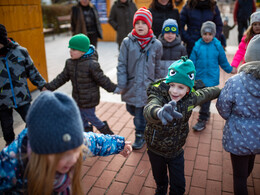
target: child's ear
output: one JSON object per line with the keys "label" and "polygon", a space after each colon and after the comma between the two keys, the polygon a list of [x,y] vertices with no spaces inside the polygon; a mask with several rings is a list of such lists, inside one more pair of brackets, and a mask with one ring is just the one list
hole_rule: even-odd
{"label": "child's ear", "polygon": [[186,94],[188,95],[190,91],[191,90],[187,90]]}

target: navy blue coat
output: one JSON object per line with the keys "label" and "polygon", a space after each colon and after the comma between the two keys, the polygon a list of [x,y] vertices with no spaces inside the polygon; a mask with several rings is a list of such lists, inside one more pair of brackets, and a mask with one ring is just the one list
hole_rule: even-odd
{"label": "navy blue coat", "polygon": [[[195,43],[201,36],[201,32],[200,34],[202,23],[203,23],[207,21],[211,21],[215,23],[216,25],[216,36],[220,41],[220,37],[222,30],[223,23],[222,22],[219,9],[218,9],[217,5],[216,5],[214,13],[209,9],[203,9],[191,8],[187,6],[187,3],[183,8],[180,14],[180,24],[181,38],[187,45],[186,49],[189,56]],[[185,25],[187,25],[187,30],[184,30]]]}

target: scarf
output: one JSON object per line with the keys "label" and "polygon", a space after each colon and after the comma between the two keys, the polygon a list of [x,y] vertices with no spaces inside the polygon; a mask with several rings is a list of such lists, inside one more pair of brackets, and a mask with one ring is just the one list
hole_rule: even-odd
{"label": "scarf", "polygon": [[210,1],[208,0],[204,0],[206,1],[198,1],[197,5],[194,7],[197,9],[210,9]]}
{"label": "scarf", "polygon": [[141,36],[138,34],[137,33],[134,28],[131,33],[132,33],[132,34],[137,40],[142,49],[144,49],[148,44],[153,37],[154,35],[152,29],[149,29],[148,33],[146,35],[142,36]]}
{"label": "scarf", "polygon": [[[69,174],[64,174],[56,173],[54,182],[53,187],[53,191],[57,193],[59,195],[70,195],[71,189],[71,181],[69,176],[67,175]],[[27,145],[27,150],[28,158],[30,158],[30,155],[32,151],[28,140]]]}

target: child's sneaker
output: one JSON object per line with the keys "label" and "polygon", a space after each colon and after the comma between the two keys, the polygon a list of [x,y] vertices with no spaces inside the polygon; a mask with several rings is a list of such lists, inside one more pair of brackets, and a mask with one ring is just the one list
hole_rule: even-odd
{"label": "child's sneaker", "polygon": [[195,126],[192,127],[193,129],[197,131],[201,131],[205,129],[206,125],[206,122],[208,121],[199,119],[197,123],[196,122]]}

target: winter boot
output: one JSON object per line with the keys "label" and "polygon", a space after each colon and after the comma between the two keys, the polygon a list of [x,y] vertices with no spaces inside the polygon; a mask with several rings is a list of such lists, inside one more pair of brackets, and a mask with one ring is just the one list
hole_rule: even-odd
{"label": "winter boot", "polygon": [[144,137],[144,136],[143,132],[139,133],[140,132],[136,132],[135,135],[135,141],[132,146],[133,150],[138,150],[142,148],[143,147],[145,142]]}
{"label": "winter boot", "polygon": [[167,191],[168,185],[164,186],[158,186],[157,184],[157,187],[155,195],[167,195]]}
{"label": "winter boot", "polygon": [[112,134],[114,134],[109,127],[106,121],[103,121],[105,124],[102,128],[98,129],[101,133],[106,134],[114,135]]}
{"label": "winter boot", "polygon": [[200,131],[204,130],[206,126],[206,122],[208,121],[199,119],[197,123],[196,123],[194,127],[193,125],[193,129],[196,131]]}
{"label": "winter boot", "polygon": [[93,132],[93,126],[91,125],[88,127],[86,127],[84,128],[85,132]]}

